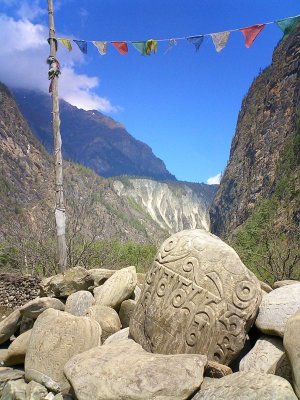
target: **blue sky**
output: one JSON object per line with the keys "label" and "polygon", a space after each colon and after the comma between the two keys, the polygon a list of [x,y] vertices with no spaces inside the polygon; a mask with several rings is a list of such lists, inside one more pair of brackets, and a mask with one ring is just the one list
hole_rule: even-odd
{"label": "blue sky", "polygon": [[[95,47],[90,43],[87,56],[82,55],[74,43],[72,53],[60,46],[58,56],[62,66],[62,73],[59,84],[61,96],[73,104],[86,109],[96,108],[124,124],[130,134],[148,144],[156,155],[163,160],[171,173],[181,180],[197,182],[205,182],[225,169],[241,103],[251,83],[261,70],[270,64],[274,48],[283,34],[276,25],[268,25],[249,50],[245,48],[242,34],[238,32],[232,33],[225,49],[217,54],[210,38],[206,38],[200,50],[196,53],[193,45],[184,40],[179,42],[166,54],[168,43],[159,43],[157,54],[144,58],[129,44],[129,54],[122,56],[109,44],[106,56],[100,56]],[[55,9],[55,21],[57,36],[87,40],[130,41],[183,37],[238,28],[300,14],[300,0],[175,0],[54,0]],[[48,36],[46,1],[0,0],[0,34],[2,38],[0,79],[9,85],[44,90],[48,88],[46,58],[49,52],[46,40]]]}

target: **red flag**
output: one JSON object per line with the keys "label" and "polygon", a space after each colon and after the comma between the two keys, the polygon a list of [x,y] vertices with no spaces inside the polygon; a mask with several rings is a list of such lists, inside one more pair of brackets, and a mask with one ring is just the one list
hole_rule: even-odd
{"label": "red flag", "polygon": [[126,42],[111,42],[112,45],[118,50],[121,55],[124,55],[128,53],[128,46]]}
{"label": "red flag", "polygon": [[256,38],[264,28],[265,26],[265,24],[259,24],[240,29],[245,38],[245,46],[248,48],[250,48]]}

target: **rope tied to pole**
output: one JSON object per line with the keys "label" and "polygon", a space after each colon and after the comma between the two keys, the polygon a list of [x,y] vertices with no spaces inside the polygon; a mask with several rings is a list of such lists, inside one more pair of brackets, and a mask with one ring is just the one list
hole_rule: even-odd
{"label": "rope tied to pole", "polygon": [[47,64],[49,64],[48,79],[52,81],[51,82],[49,88],[49,93],[52,93],[54,77],[59,77],[60,73],[61,74],[59,61],[53,56],[49,56],[47,59]]}

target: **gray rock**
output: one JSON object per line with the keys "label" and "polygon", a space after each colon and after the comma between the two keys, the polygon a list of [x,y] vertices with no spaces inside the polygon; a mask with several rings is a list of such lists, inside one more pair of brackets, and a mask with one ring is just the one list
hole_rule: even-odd
{"label": "gray rock", "polygon": [[264,336],[257,341],[255,345],[247,355],[241,360],[239,370],[244,372],[248,371],[253,372],[262,372],[276,375],[276,371],[282,363],[283,359],[287,357],[286,356],[283,346],[282,339],[275,337],[270,337]]}
{"label": "gray rock", "polygon": [[294,280],[283,280],[281,281],[277,281],[273,284],[273,288],[276,289],[284,286],[291,285],[293,284],[300,283],[300,281]]}
{"label": "gray rock", "polygon": [[0,383],[6,382],[12,380],[18,380],[24,378],[25,373],[24,372],[24,371],[7,367],[0,367]]}
{"label": "gray rock", "polygon": [[95,301],[97,305],[103,305],[118,309],[121,303],[125,300],[131,297],[132,293],[133,293],[137,283],[137,278],[135,266],[131,266],[117,271],[101,286],[94,289]]}
{"label": "gray rock", "polygon": [[16,338],[11,344],[8,348],[6,357],[5,357],[4,361],[4,365],[7,366],[13,366],[21,364],[24,364],[26,352],[28,347],[31,334],[31,330],[25,332]]}
{"label": "gray rock", "polygon": [[96,286],[101,286],[105,281],[113,275],[116,271],[112,270],[104,269],[99,269],[92,269],[88,270],[89,274],[89,275],[93,281],[93,286],[98,287]]}
{"label": "gray rock", "polygon": [[57,393],[63,391],[68,391],[69,384],[63,373],[63,368],[66,362],[74,355],[87,350],[101,343],[101,327],[97,322],[85,317],[77,317],[65,312],[52,309],[48,309],[39,316],[32,330],[29,344],[25,360],[25,376],[27,381],[33,380],[43,385],[50,390]]}
{"label": "gray rock", "polygon": [[0,322],[0,344],[4,343],[5,342],[15,333],[18,328],[19,324],[21,320],[21,315],[19,310],[15,310],[8,316]]}
{"label": "gray rock", "polygon": [[20,327],[20,334],[21,334],[27,331],[32,329],[33,325],[34,325],[35,319],[31,318],[28,318],[23,316],[21,320]]}
{"label": "gray rock", "polygon": [[22,379],[18,380],[8,381],[5,386],[2,392],[2,395],[1,400],[27,400],[26,395],[26,385],[25,380]]}
{"label": "gray rock", "polygon": [[205,378],[200,390],[192,399],[195,400],[247,400],[298,400],[289,382],[282,378],[271,374],[244,372],[239,372],[224,377],[220,379],[215,379]]}
{"label": "gray rock", "polygon": [[123,328],[129,327],[130,320],[134,312],[137,302],[134,300],[129,299],[124,301],[123,301],[120,308],[119,315],[121,322]]}
{"label": "gray rock", "polygon": [[89,308],[90,307],[94,304],[94,298],[92,294],[88,291],[81,290],[70,295],[67,299],[66,304],[65,311],[76,316],[84,316]]}
{"label": "gray rock", "polygon": [[46,388],[40,384],[34,381],[30,381],[27,386],[26,389],[26,400],[45,400],[46,396],[47,396],[48,392]]}
{"label": "gray rock", "polygon": [[19,309],[23,317],[35,319],[42,313],[47,309],[50,308],[56,309],[64,312],[65,306],[59,299],[46,297],[41,297],[43,298],[37,298],[28,302]]}
{"label": "gray rock", "polygon": [[64,371],[72,386],[78,400],[103,400],[112,399],[116,400],[127,399],[133,400],[154,399],[168,400],[181,399],[186,399],[201,385],[205,365],[207,360],[206,356],[196,355],[161,355],[148,353],[132,340],[118,342],[110,345],[97,347],[74,357],[65,365]]}
{"label": "gray rock", "polygon": [[157,353],[170,354],[185,353],[206,354],[209,359],[226,365],[235,358],[243,348],[247,333],[254,321],[261,299],[261,288],[258,280],[251,271],[246,268],[234,250],[217,237],[203,230],[197,229],[182,231],[172,236],[163,243],[156,256],[154,262],[147,275],[142,293],[130,322],[130,334],[136,342],[140,343],[146,351]]}
{"label": "gray rock", "polygon": [[213,361],[208,361],[206,366],[205,369],[204,375],[205,377],[218,378],[218,379],[231,374],[233,373],[230,367],[223,365]]}
{"label": "gray rock", "polygon": [[298,312],[289,318],[286,324],[286,327],[284,335],[284,346],[286,350],[288,357],[292,367],[293,387],[299,399],[300,397],[300,338],[299,334],[300,330],[300,309]]}
{"label": "gray rock", "polygon": [[7,350],[7,354],[4,360],[4,365],[11,367],[15,365],[24,364],[26,352],[28,347],[31,334],[31,330],[23,333],[14,340],[8,348]]}
{"label": "gray rock", "polygon": [[110,336],[105,340],[104,345],[106,345],[120,341],[124,340],[128,340],[129,338],[129,327],[127,328],[125,328],[117,332]]}
{"label": "gray rock", "polygon": [[117,332],[121,330],[121,324],[119,316],[113,308],[105,306],[95,305],[88,309],[86,316],[90,317],[99,323],[101,327],[102,331],[102,341],[104,341],[110,336]]}
{"label": "gray rock", "polygon": [[263,297],[262,301],[259,308],[259,313],[255,323],[256,327],[264,333],[267,334],[283,337],[286,323],[289,317],[296,313],[300,308],[300,284],[294,284],[292,285],[284,286],[274,290],[267,295]]}
{"label": "gray rock", "polygon": [[0,366],[2,366],[7,356],[7,349],[0,349]]}
{"label": "gray rock", "polygon": [[273,290],[271,286],[270,286],[266,283],[262,281],[260,281],[261,288],[264,292],[269,293]]}
{"label": "gray rock", "polygon": [[75,267],[73,268],[67,269],[64,275],[60,274],[56,275],[52,277],[43,279],[40,285],[40,292],[41,296],[65,298],[74,293],[80,290],[88,290],[89,287],[93,285],[94,281],[92,277],[90,276],[89,271],[82,267]]}

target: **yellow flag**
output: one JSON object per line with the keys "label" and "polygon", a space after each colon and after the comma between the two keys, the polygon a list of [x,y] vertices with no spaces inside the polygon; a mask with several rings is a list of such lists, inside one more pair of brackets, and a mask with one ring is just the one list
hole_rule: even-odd
{"label": "yellow flag", "polygon": [[72,50],[72,46],[70,40],[68,39],[60,38],[56,39],[60,42],[70,51]]}

